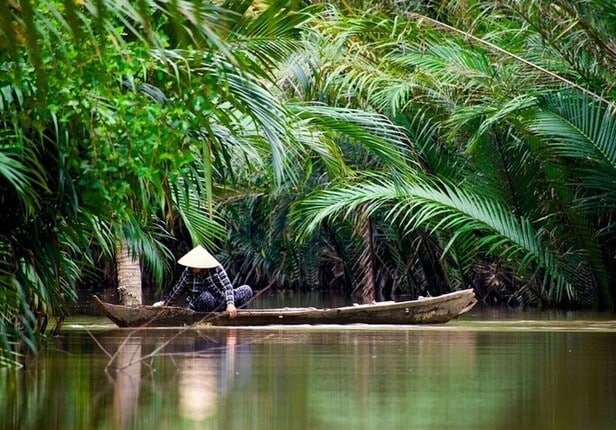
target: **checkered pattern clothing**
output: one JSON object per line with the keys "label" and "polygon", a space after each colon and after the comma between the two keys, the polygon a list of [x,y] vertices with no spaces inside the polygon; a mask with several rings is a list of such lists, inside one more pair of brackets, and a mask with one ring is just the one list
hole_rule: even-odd
{"label": "checkered pattern clothing", "polygon": [[187,292],[187,303],[190,308],[194,309],[199,297],[202,293],[209,292],[219,304],[235,304],[234,290],[232,285],[226,272],[222,266],[218,266],[210,269],[205,269],[200,273],[194,273],[188,266],[183,272],[170,293],[164,300],[166,304],[170,304],[183,293]]}

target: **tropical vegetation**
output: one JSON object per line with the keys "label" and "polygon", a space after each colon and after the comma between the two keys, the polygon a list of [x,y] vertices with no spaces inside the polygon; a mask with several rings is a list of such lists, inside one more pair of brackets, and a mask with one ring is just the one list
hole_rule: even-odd
{"label": "tropical vegetation", "polygon": [[3,363],[15,362],[21,352],[37,350],[37,336],[60,324],[68,306],[88,283],[116,283],[122,300],[139,302],[140,285],[162,289],[174,276],[174,257],[200,242],[211,248],[237,280],[262,288],[341,289],[367,302],[400,294],[427,295],[473,286],[482,301],[524,305],[613,308],[615,299],[616,118],[614,114],[616,57],[616,5],[606,0],[388,1],[222,0],[218,1],[12,0],[0,3],[0,338]]}

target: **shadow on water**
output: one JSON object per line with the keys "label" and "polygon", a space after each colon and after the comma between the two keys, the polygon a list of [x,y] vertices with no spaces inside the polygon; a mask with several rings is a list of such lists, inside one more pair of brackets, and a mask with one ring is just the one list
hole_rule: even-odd
{"label": "shadow on water", "polygon": [[464,318],[444,325],[391,327],[383,326],[323,326],[131,330],[114,328],[102,318],[86,317],[69,320],[63,332],[42,355],[27,359],[25,370],[0,370],[0,428],[5,429],[291,429],[530,429],[613,429],[616,423],[616,320],[611,315],[520,312],[478,308]]}

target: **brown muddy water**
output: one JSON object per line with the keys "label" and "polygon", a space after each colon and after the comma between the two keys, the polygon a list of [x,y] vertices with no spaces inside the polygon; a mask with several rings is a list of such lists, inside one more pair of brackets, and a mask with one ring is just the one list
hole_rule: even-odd
{"label": "brown muddy water", "polygon": [[419,326],[311,326],[251,328],[159,329],[138,330],[118,329],[100,317],[70,318],[62,332],[39,356],[27,359],[25,369],[0,369],[0,429],[266,429],[367,429],[616,429],[616,315],[477,309],[460,319],[443,325]]}

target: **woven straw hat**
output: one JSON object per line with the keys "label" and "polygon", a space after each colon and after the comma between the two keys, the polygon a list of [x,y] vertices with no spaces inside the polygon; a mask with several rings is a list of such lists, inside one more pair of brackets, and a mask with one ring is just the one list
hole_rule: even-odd
{"label": "woven straw hat", "polygon": [[221,265],[206,249],[199,245],[186,254],[178,260],[178,263],[184,266],[195,268],[211,268]]}

